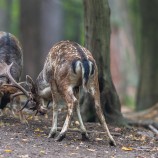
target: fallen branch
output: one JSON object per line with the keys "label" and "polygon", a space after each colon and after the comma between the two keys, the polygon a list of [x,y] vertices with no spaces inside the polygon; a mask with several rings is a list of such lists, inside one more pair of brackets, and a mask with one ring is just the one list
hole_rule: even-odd
{"label": "fallen branch", "polygon": [[134,120],[130,121],[129,122],[128,121],[129,125],[135,126],[139,126],[150,129],[150,130],[156,134],[157,136],[158,134],[158,129],[157,131],[158,124],[151,120],[141,121],[143,120],[133,121]]}
{"label": "fallen branch", "polygon": [[158,115],[158,103],[155,104],[155,105],[150,108],[139,112],[125,113],[123,114],[124,116],[125,117],[132,120],[148,120],[146,119],[150,120],[148,119],[158,121],[157,119]]}
{"label": "fallen branch", "polygon": [[155,132],[157,136],[158,135],[158,131],[153,125],[149,125],[148,128],[154,132],[154,134]]}
{"label": "fallen branch", "polygon": [[[82,132],[78,129],[76,128],[70,128],[69,127],[68,132],[80,132],[78,133]],[[92,133],[105,134],[107,133],[105,132],[95,131],[91,131],[87,130],[87,133],[90,133],[88,134]],[[111,132],[112,135],[117,136],[121,136],[121,133],[115,132]],[[57,129],[59,132],[62,128],[63,127],[58,127]]]}
{"label": "fallen branch", "polygon": [[151,120],[147,120],[141,121],[143,120],[136,120],[138,121],[134,120],[128,120],[128,124],[132,126],[142,126],[140,127],[148,128],[149,125],[154,125],[157,124],[153,121]]}

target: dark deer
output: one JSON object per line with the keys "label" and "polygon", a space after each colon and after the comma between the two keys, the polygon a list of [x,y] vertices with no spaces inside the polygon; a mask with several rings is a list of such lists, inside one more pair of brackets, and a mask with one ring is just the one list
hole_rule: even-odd
{"label": "dark deer", "polygon": [[[10,104],[9,108],[10,107],[13,113],[17,110],[16,109],[15,106],[19,107],[20,110],[20,102],[19,97],[15,97],[13,100],[13,96],[17,96],[14,94],[18,92],[17,88],[13,87],[8,87],[4,85],[7,84],[12,84],[8,75],[6,75],[9,68],[10,72],[10,76],[12,76],[16,82],[19,82],[21,76],[23,65],[23,55],[21,46],[19,42],[16,37],[9,33],[4,32],[0,32],[0,106],[1,112],[6,107],[9,102]],[[24,122],[25,122],[22,112],[20,111],[19,113],[21,121]]]}
{"label": "dark deer", "polygon": [[[95,106],[98,117],[105,131],[106,130],[109,137],[112,145],[116,145],[115,141],[110,133],[103,115],[100,103],[100,95],[98,81],[98,72],[96,63],[90,52],[85,48],[74,42],[66,41],[61,41],[53,46],[48,55],[44,64],[43,69],[37,78],[35,83],[28,75],[26,78],[27,83],[30,88],[30,92],[22,90],[28,97],[28,102],[31,101],[35,103],[31,108],[35,110],[36,108],[39,112],[43,111],[44,104],[44,100],[53,100],[53,118],[52,127],[48,137],[55,137],[57,130],[57,124],[58,106],[61,99],[64,100],[67,106],[67,114],[65,122],[62,129],[60,133],[55,140],[61,141],[66,135],[72,116],[74,109],[76,110],[79,121],[82,134],[82,138],[88,139],[88,135],[85,126],[84,126],[80,112],[79,97],[79,93],[81,86],[87,92],[91,94],[94,99]],[[20,89],[20,84],[19,86],[17,82],[17,87],[18,85]]]}

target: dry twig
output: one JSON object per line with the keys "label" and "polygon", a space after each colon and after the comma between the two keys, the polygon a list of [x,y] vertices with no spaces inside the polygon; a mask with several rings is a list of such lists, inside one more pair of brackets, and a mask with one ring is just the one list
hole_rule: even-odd
{"label": "dry twig", "polygon": [[148,125],[148,128],[158,135],[158,130],[152,125]]}

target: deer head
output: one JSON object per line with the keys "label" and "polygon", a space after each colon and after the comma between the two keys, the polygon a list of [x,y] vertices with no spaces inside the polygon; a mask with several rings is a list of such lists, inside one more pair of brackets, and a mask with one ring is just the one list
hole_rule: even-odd
{"label": "deer head", "polygon": [[[33,81],[30,76],[26,76],[26,82],[27,80],[26,84],[28,85],[30,91],[25,90],[21,85],[20,83],[16,82],[14,78],[12,76],[10,72],[11,68],[13,64],[12,62],[10,65],[8,65],[4,62],[2,62],[1,64],[0,62],[0,66],[4,67],[3,68],[1,72],[0,70],[0,77],[2,77],[7,78],[10,82],[10,84],[3,84],[3,85],[0,90],[1,94],[2,94],[8,89],[10,90],[10,94],[13,89],[15,94],[13,97],[17,96],[18,95],[24,94],[27,98],[27,100],[24,106],[21,110],[22,110],[28,105],[29,101],[30,103],[28,108],[32,110],[37,110],[37,114],[39,111],[39,113],[44,114],[44,110],[40,110],[39,101],[38,96],[36,92],[36,87]],[[22,92],[16,93],[19,89]],[[16,92],[15,91],[16,88]]]}
{"label": "deer head", "polygon": [[26,84],[28,85],[29,89],[29,93],[30,97],[28,98],[29,102],[31,102],[30,106],[28,107],[33,110],[38,110],[36,111],[43,115],[45,114],[47,110],[42,107],[39,94],[38,93],[38,88],[36,84],[33,80],[29,75],[26,75]]}

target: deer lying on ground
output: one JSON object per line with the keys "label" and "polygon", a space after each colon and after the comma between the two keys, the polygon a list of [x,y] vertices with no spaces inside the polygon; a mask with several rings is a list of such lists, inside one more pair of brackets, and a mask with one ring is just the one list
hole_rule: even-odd
{"label": "deer lying on ground", "polygon": [[[30,92],[22,90],[28,98],[26,105],[30,101],[35,104],[30,107],[35,110],[36,108],[39,112],[43,112],[44,103],[44,99],[53,101],[53,116],[52,127],[49,134],[49,138],[55,136],[57,131],[57,123],[58,107],[60,99],[64,100],[67,106],[67,114],[65,122],[61,131],[55,140],[61,141],[66,135],[72,116],[74,109],[76,110],[80,125],[83,140],[84,139],[88,139],[88,135],[85,126],[84,126],[80,112],[79,97],[79,91],[81,87],[87,92],[88,92],[93,96],[96,110],[96,112],[103,127],[105,131],[106,130],[109,137],[111,145],[116,145],[115,141],[110,133],[101,109],[100,100],[100,95],[98,81],[98,72],[96,63],[91,54],[87,49],[74,42],[66,41],[61,41],[53,46],[48,55],[44,64],[43,69],[37,78],[35,83],[30,76],[26,76],[26,82],[30,88]],[[20,90],[22,88],[17,83],[15,83]]]}
{"label": "deer lying on ground", "polygon": [[[6,77],[7,71],[10,67],[10,76],[12,76],[16,82],[19,82],[20,77],[22,72],[23,64],[23,55],[21,46],[19,42],[16,37],[9,33],[4,32],[0,32],[0,107],[1,113],[4,108],[6,108],[7,104],[10,103],[10,108],[14,115],[17,111],[21,109],[19,97],[15,97],[17,92],[18,92],[17,88],[13,87],[8,87],[4,85],[6,84],[12,84],[9,79],[7,75]],[[20,110],[19,114],[21,122],[26,122],[23,115],[21,111]]]}

